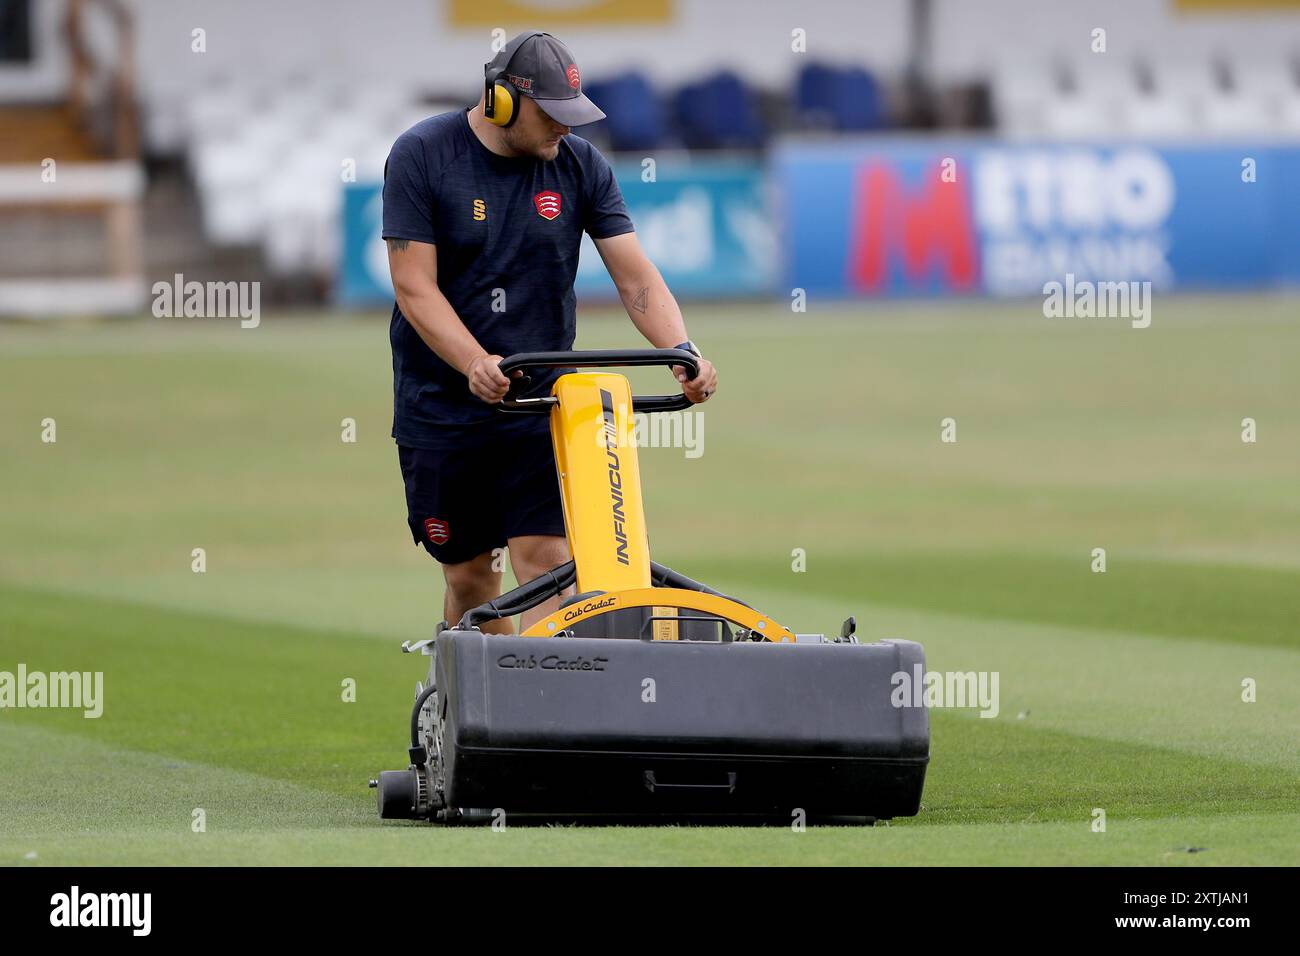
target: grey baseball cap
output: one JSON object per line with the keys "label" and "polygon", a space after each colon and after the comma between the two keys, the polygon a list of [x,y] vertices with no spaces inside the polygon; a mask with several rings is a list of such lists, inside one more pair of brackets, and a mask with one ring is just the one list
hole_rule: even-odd
{"label": "grey baseball cap", "polygon": [[512,40],[488,65],[489,71],[500,70],[499,79],[509,83],[520,92],[532,98],[545,113],[559,123],[572,127],[585,125],[605,118],[606,114],[582,93],[580,72],[572,53],[561,41],[547,33],[524,33]]}

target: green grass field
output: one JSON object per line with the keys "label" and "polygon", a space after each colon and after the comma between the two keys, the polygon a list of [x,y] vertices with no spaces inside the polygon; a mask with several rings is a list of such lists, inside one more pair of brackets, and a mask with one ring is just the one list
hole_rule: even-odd
{"label": "green grass field", "polygon": [[[801,631],[831,631],[852,612],[867,636],[921,640],[931,669],[999,671],[1002,709],[992,720],[965,709],[932,712],[933,756],[921,815],[870,829],[580,828],[449,829],[378,822],[367,776],[403,764],[409,700],[426,661],[398,653],[400,641],[429,635],[442,603],[437,567],[410,542],[390,425],[391,379],[383,320],[265,316],[256,331],[222,319],[0,327],[0,671],[104,671],[106,710],[98,721],[67,710],[0,709],[0,864],[1300,864],[1300,312],[1294,299],[1222,298],[1161,300],[1147,331],[1116,321],[1046,321],[1035,304],[815,308],[797,317],[770,306],[687,308],[692,333],[720,367],[721,391],[704,413],[704,455],[653,447],[640,453],[655,558],[743,598]],[[582,315],[579,348],[635,343],[627,320],[593,310]],[[637,372],[643,390],[664,391],[666,376]],[[940,421],[956,419],[957,443],[940,442]],[[340,421],[355,418],[359,441],[341,442]],[[206,548],[207,573],[191,572],[191,550]],[[1241,442],[1244,417],[1258,421],[1258,442]],[[56,420],[57,442],[41,443],[42,419]],[[1106,574],[1089,569],[1096,547],[1107,550]],[[1106,832],[1092,832],[1093,808],[1106,810]],[[206,811],[206,833],[191,832],[194,809]],[[344,679],[356,680],[356,703],[341,700]],[[806,572],[792,571],[793,549],[805,549]],[[1257,701],[1241,700],[1245,679],[1257,681]]]}

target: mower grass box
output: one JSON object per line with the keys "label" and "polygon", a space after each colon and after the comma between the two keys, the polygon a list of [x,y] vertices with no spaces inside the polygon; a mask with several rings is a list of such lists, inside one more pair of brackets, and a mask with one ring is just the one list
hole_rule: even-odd
{"label": "mower grass box", "polygon": [[801,642],[785,648],[743,643],[575,638],[549,641],[454,630],[443,632],[437,643],[437,681],[446,701],[441,748],[448,804],[463,807],[504,807],[527,813],[616,815],[682,812],[756,814],[787,822],[796,810],[815,816],[903,816],[916,814],[928,756],[927,710],[890,703],[891,677],[921,660],[921,646],[911,642],[849,645]]}

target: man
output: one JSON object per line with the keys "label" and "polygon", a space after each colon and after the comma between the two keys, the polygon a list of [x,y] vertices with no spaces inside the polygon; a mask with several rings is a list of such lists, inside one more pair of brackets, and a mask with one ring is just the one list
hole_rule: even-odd
{"label": "man", "polygon": [[[446,583],[444,618],[454,624],[467,610],[501,594],[501,573],[493,556],[508,546],[513,573],[521,584],[569,560],[554,456],[545,416],[509,416],[493,410],[511,384],[498,368],[502,357],[516,352],[572,349],[575,336],[575,278],[582,231],[590,233],[634,325],[654,347],[697,349],[689,342],[680,308],[641,248],[610,165],[593,146],[569,131],[606,116],[582,92],[579,68],[565,45],[547,33],[524,33],[514,39],[485,68],[485,92],[475,107],[426,119],[403,134],[393,146],[385,169],[383,228],[396,298],[390,328],[394,374],[394,425],[412,535],[441,563]],[[686,381],[683,369],[674,370],[688,398],[703,403],[716,388],[716,371],[703,359],[696,379]],[[520,630],[559,607],[557,597],[521,616]],[[547,395],[558,373],[536,374],[527,395]],[[509,619],[483,625],[484,631],[511,632]]]}

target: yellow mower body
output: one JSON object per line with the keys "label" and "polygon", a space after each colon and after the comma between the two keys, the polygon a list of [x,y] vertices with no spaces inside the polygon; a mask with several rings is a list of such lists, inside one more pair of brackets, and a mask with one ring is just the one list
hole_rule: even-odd
{"label": "yellow mower body", "polygon": [[654,640],[677,640],[679,627],[672,619],[683,609],[725,619],[774,641],[794,641],[794,633],[773,620],[735,601],[710,593],[674,588],[652,587],[650,559],[633,419],[633,399],[627,377],[610,372],[573,372],[561,376],[553,385],[550,428],[559,474],[566,532],[576,568],[576,592],[589,597],[564,607],[525,630],[520,636],[541,637],[557,635],[570,625],[611,611],[645,607],[652,608]]}

